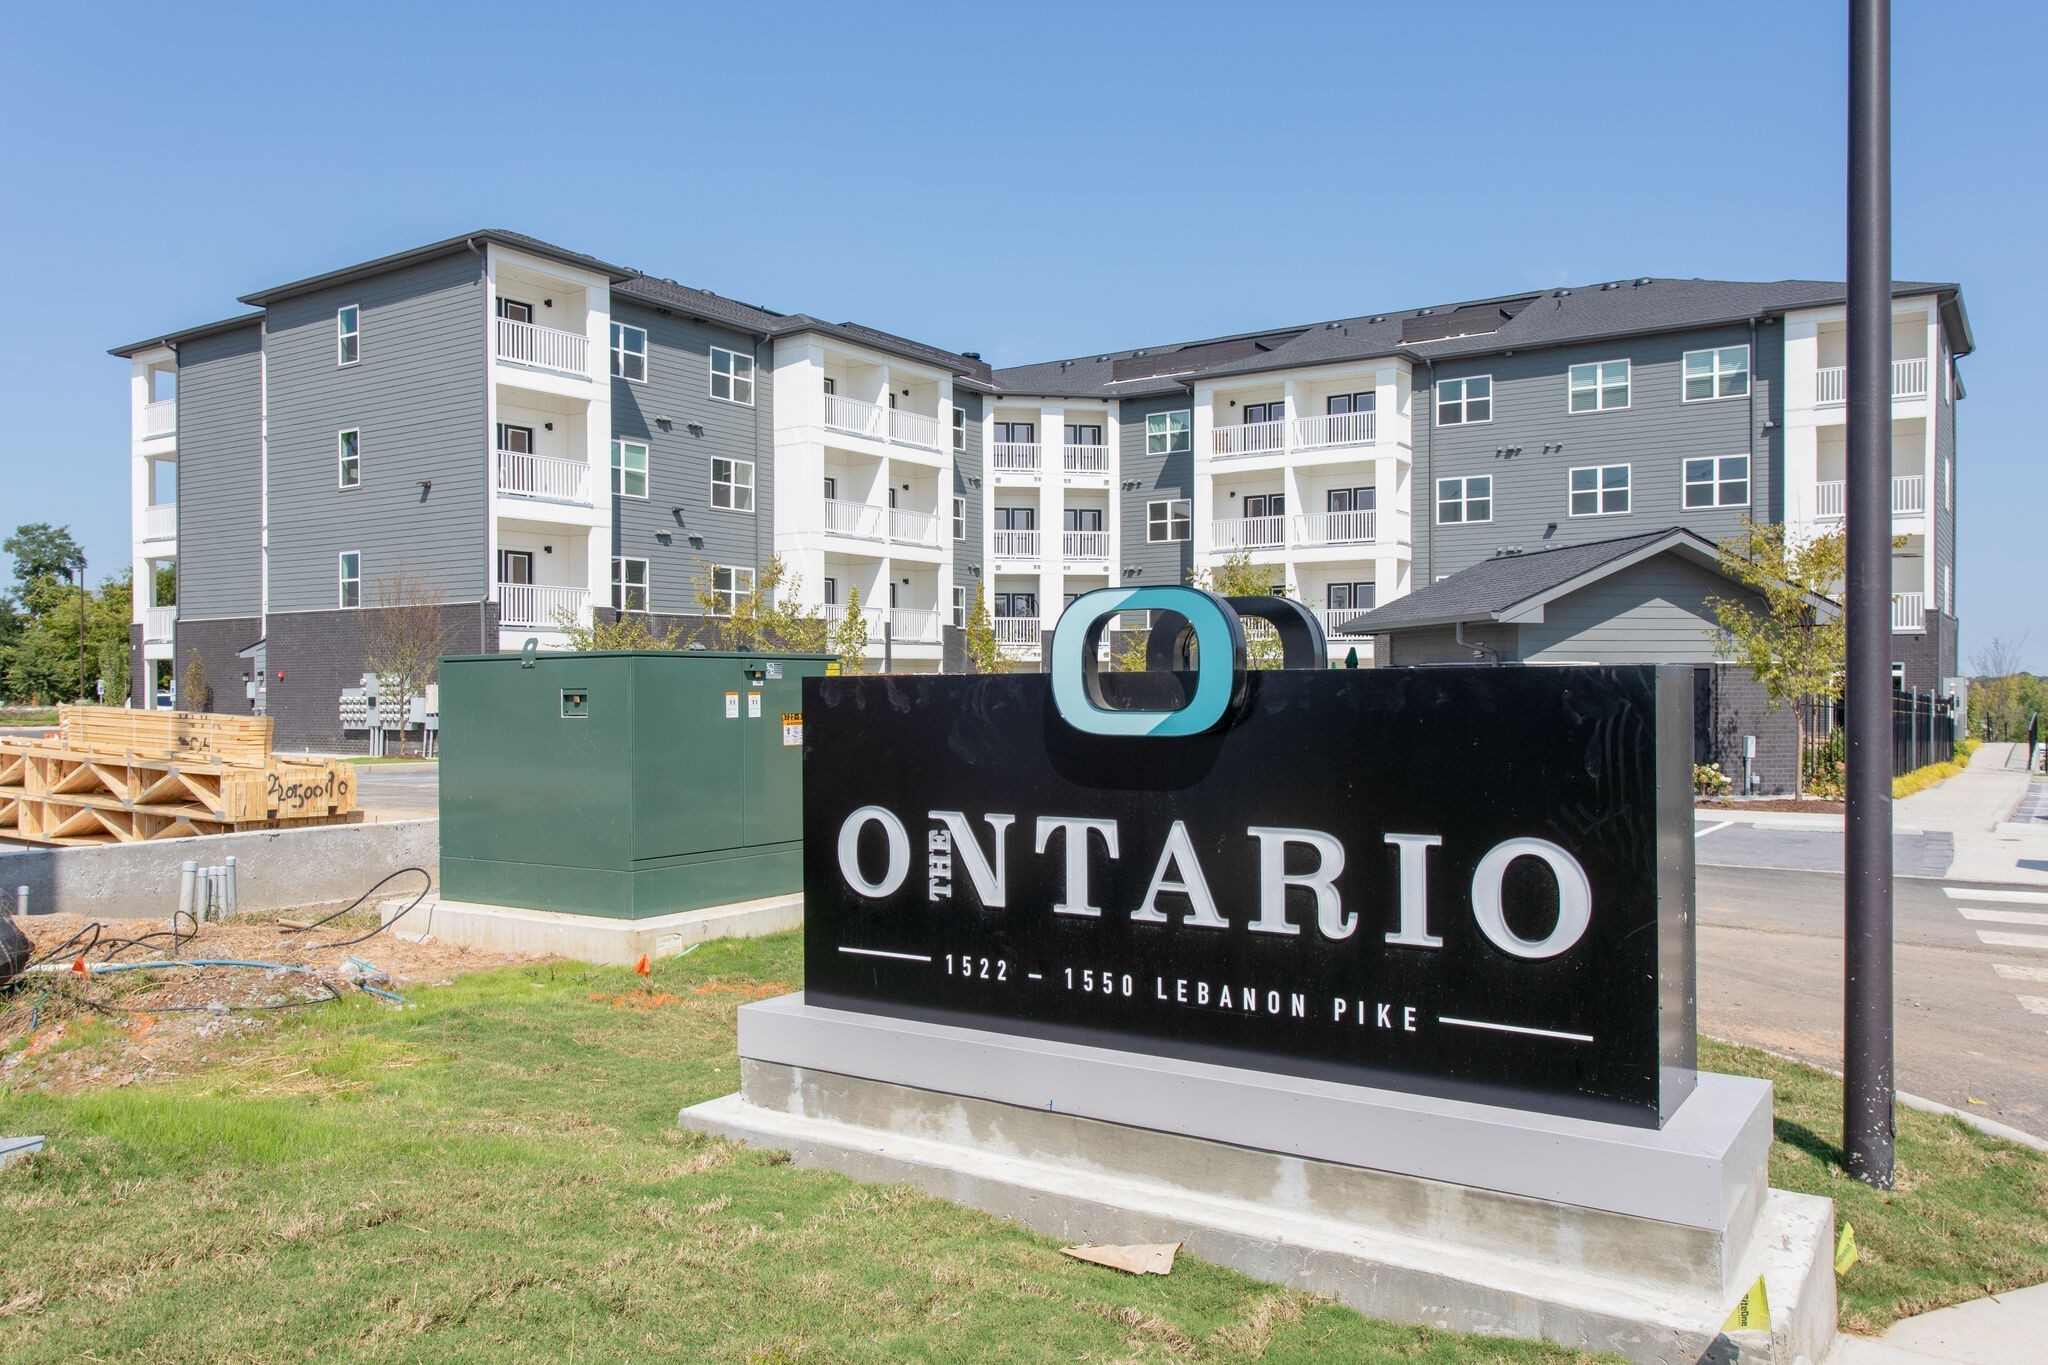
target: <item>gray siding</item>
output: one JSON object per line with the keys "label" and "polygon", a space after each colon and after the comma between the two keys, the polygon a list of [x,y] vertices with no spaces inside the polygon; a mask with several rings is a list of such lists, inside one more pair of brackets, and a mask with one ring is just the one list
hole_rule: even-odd
{"label": "gray siding", "polygon": [[[612,497],[614,555],[649,560],[649,604],[658,613],[696,614],[696,583],[714,565],[757,568],[773,553],[773,358],[770,343],[613,296],[614,319],[649,331],[648,379],[643,383],[612,379],[613,436],[647,442],[649,449],[648,498]],[[754,357],[756,388],[752,407],[714,398],[709,393],[709,352],[713,346]],[[754,462],[756,510],[750,513],[712,507],[710,483],[713,456]],[[609,449],[594,454],[609,488]],[[799,590],[805,600],[817,600],[819,585],[806,583]],[[598,602],[608,603],[608,585],[599,585]]]}
{"label": "gray siding", "polygon": [[189,342],[180,349],[178,383],[178,601],[180,617],[187,620],[247,618],[261,610],[262,534],[262,333],[253,320],[246,328]]}
{"label": "gray siding", "polygon": [[1952,596],[1930,665],[1935,677],[1921,686],[1939,686],[1941,680],[1961,672],[1954,642],[1959,630],[1961,593],[1956,556],[1956,516],[1953,498],[1948,498],[1942,475],[1946,464],[1953,487],[1959,487],[1960,471],[1953,465],[1956,453],[1956,408],[1942,397],[1951,392],[1937,372],[1930,377],[1937,386],[1934,485],[1929,491],[1934,561],[1936,567],[1932,607],[1939,607],[1943,568],[1950,572]]}
{"label": "gray siding", "polygon": [[1188,499],[1192,515],[1193,485],[1193,451],[1162,455],[1147,453],[1146,418],[1153,413],[1192,409],[1192,397],[1185,395],[1125,400],[1120,404],[1120,469],[1123,527],[1122,547],[1123,569],[1138,571],[1120,578],[1123,586],[1172,586],[1186,583],[1192,564],[1192,542],[1151,542],[1148,538],[1148,503],[1165,498]]}
{"label": "gray siding", "polygon": [[1543,623],[1520,626],[1520,658],[1530,662],[1595,662],[1603,664],[1682,663],[1705,665],[1715,662],[1713,643],[1714,615],[1707,599],[1749,594],[1735,584],[1667,555],[1630,567],[1548,605]]}
{"label": "gray siding", "polygon": [[[1416,582],[1425,583],[1490,557],[1501,547],[1539,548],[1600,540],[1678,525],[1715,541],[1737,534],[1744,513],[1766,521],[1780,502],[1773,452],[1758,440],[1762,423],[1773,411],[1776,370],[1766,368],[1777,351],[1776,327],[1761,327],[1751,359],[1752,396],[1693,403],[1681,402],[1682,354],[1688,350],[1749,343],[1748,327],[1718,328],[1521,353],[1446,360],[1435,366],[1435,381],[1491,373],[1495,385],[1492,421],[1436,428],[1434,392],[1422,392],[1416,405]],[[1751,503],[1744,507],[1686,510],[1682,504],[1683,461],[1688,457],[1751,453]],[[1568,412],[1568,371],[1571,364],[1617,359],[1631,360],[1631,403],[1625,410],[1575,414]],[[1632,506],[1628,514],[1573,518],[1569,514],[1568,471],[1578,466],[1631,464]],[[1438,478],[1491,474],[1495,502],[1490,524],[1437,525],[1435,491]]]}
{"label": "gray siding", "polygon": [[[485,343],[488,312],[480,257],[466,251],[347,286],[279,302],[265,318],[269,434],[270,610],[274,613],[334,609],[337,604],[337,556],[342,551],[359,551],[368,602],[380,577],[403,567],[436,585],[447,603],[480,601],[486,592],[488,480],[492,477],[491,434],[486,428]],[[361,305],[361,361],[347,368],[336,365],[335,316],[338,306]],[[336,433],[348,427],[361,430],[362,486],[344,491],[337,487]]]}
{"label": "gray siding", "polygon": [[[987,475],[981,425],[984,412],[984,397],[978,394],[955,391],[954,401],[965,413],[965,450],[953,452],[952,497],[964,499],[966,513],[966,539],[954,542],[953,585],[968,588],[967,600],[971,611],[975,586],[981,581],[983,554],[987,543],[984,538],[983,491]],[[950,504],[943,510],[950,516]]]}
{"label": "gray siding", "polygon": [[[1455,627],[1444,626],[1396,632],[1375,637],[1375,665],[1385,667],[1406,667],[1451,664],[1471,665],[1489,661],[1475,655],[1472,647],[1457,643]],[[1518,659],[1516,628],[1496,625],[1467,625],[1465,638],[1473,645],[1486,645],[1498,651],[1498,662],[1514,662]]]}

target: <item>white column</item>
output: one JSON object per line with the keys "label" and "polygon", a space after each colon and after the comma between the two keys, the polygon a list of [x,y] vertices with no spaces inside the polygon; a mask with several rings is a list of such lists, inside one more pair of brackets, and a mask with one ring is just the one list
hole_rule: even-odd
{"label": "white column", "polygon": [[1199,569],[1215,544],[1211,524],[1216,517],[1216,502],[1213,477],[1210,468],[1214,423],[1213,414],[1214,388],[1207,385],[1197,385],[1193,392],[1192,441],[1193,482],[1190,531],[1193,566]]}
{"label": "white column", "polygon": [[1066,481],[1064,458],[1064,405],[1041,405],[1038,415],[1038,429],[1043,473],[1039,509],[1041,564],[1039,588],[1039,603],[1042,627],[1049,629],[1060,613],[1064,594],[1064,516]]}

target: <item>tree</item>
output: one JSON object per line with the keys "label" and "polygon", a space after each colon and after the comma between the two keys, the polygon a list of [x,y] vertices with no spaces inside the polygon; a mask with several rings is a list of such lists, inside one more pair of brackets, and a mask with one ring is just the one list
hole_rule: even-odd
{"label": "tree", "polygon": [[[1190,585],[1224,597],[1245,596],[1286,596],[1286,585],[1274,583],[1276,569],[1253,562],[1248,551],[1238,550],[1212,569],[1190,570],[1188,577]],[[1255,618],[1243,620],[1248,667],[1262,669],[1279,668],[1283,662],[1283,652],[1277,630],[1269,623]]]}
{"label": "tree", "polygon": [[851,586],[841,618],[831,627],[829,651],[839,655],[842,673],[852,675],[861,673],[864,665],[867,645],[867,621],[861,606],[858,586]]}
{"label": "tree", "polygon": [[999,661],[999,648],[986,598],[985,583],[977,580],[973,602],[965,627],[964,649],[970,666],[974,672],[986,674],[995,672]]}
{"label": "tree", "polygon": [[772,556],[754,574],[752,586],[742,594],[729,581],[721,587],[718,568],[699,561],[699,574],[692,586],[703,622],[698,629],[708,631],[718,649],[755,650],[826,653],[831,631],[820,609],[801,604],[801,578],[778,556]]}
{"label": "tree", "polygon": [[197,712],[210,711],[212,706],[212,690],[210,680],[199,652],[195,649],[191,649],[178,700],[180,709]]}
{"label": "tree", "polygon": [[1834,701],[1842,694],[1846,649],[1846,613],[1821,611],[1814,600],[1838,591],[1845,580],[1846,534],[1840,529],[1802,539],[1789,538],[1783,524],[1757,524],[1744,517],[1742,533],[1719,543],[1721,569],[1763,600],[1760,611],[1750,598],[1708,598],[1718,626],[1714,637],[1717,656],[1739,660],[1764,686],[1768,713],[1792,705],[1801,760],[1794,795],[1803,795],[1807,721],[1801,703],[1808,700]]}
{"label": "tree", "polygon": [[556,624],[565,636],[572,652],[646,650],[677,650],[683,647],[685,636],[681,626],[672,624],[659,633],[654,630],[649,615],[641,612],[620,612],[615,621],[594,615],[589,622],[580,621],[572,610],[563,609],[557,612]]}
{"label": "tree", "polygon": [[108,705],[118,705],[127,698],[130,690],[130,651],[127,643],[108,640],[100,644],[98,657],[99,679],[101,686],[101,700]]}
{"label": "tree", "polygon": [[377,677],[380,715],[397,714],[401,755],[405,752],[411,705],[437,677],[438,663],[449,641],[441,586],[402,564],[373,583],[368,610],[362,612],[364,668]]}
{"label": "tree", "polygon": [[84,554],[67,527],[54,527],[47,523],[23,524],[4,541],[0,541],[0,549],[12,558],[16,581],[25,587],[34,579],[48,577],[67,577],[85,562]]}
{"label": "tree", "polygon": [[1993,733],[2001,737],[2011,738],[2025,725],[2027,717],[2021,713],[2022,675],[2019,667],[2026,636],[2014,643],[1996,636],[1971,656],[1971,667],[1974,675],[1970,686],[1969,703],[1972,716],[1989,722]]}

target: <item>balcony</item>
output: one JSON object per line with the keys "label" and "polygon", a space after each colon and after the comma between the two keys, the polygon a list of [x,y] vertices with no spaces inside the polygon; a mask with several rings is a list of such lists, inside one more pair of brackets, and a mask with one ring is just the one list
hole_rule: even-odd
{"label": "balcony", "polygon": [[1213,431],[1213,454],[1220,457],[1283,453],[1286,448],[1286,421],[1270,421],[1235,425],[1217,425]]}
{"label": "balcony", "polygon": [[154,542],[175,540],[177,533],[177,504],[173,503],[152,504],[144,508],[142,539],[147,542]]}
{"label": "balcony", "polygon": [[941,450],[947,437],[945,429],[937,418],[860,401],[827,392],[824,396],[824,426],[834,431],[931,451]]}
{"label": "balcony", "polygon": [[891,608],[888,616],[892,640],[897,643],[937,643],[941,638],[941,614],[935,609]]}
{"label": "balcony", "polygon": [[1001,646],[1039,648],[1042,643],[1039,617],[999,617],[992,620],[996,643]]}
{"label": "balcony", "polygon": [[995,530],[993,534],[993,554],[996,559],[1031,559],[1039,556],[1039,533],[1035,530]]}
{"label": "balcony", "polygon": [[1891,606],[1891,627],[1894,632],[1918,633],[1924,629],[1924,592],[1901,592],[1893,595]]}
{"label": "balcony", "polygon": [[1063,447],[1063,464],[1065,472],[1072,474],[1107,474],[1109,470],[1108,446],[1098,444],[1084,445],[1067,445]]}
{"label": "balcony", "polygon": [[1368,544],[1376,540],[1376,509],[1355,510],[1305,514],[1294,516],[1294,544],[1304,547],[1362,544]]}
{"label": "balcony", "polygon": [[1041,466],[1042,448],[1038,443],[1005,443],[993,443],[991,455],[991,468],[997,472],[1038,472]]}
{"label": "balcony", "polygon": [[1105,531],[1068,531],[1063,533],[1063,557],[1068,560],[1107,560],[1109,552],[1109,533]]}
{"label": "balcony", "polygon": [[944,430],[937,418],[913,412],[892,408],[887,410],[888,436],[892,443],[934,451],[941,450]]}
{"label": "balcony", "polygon": [[143,412],[143,439],[154,439],[175,435],[177,423],[177,404],[175,398],[146,403]]}
{"label": "balcony", "polygon": [[825,502],[825,530],[829,533],[862,539],[879,541],[885,539],[885,531],[883,514],[887,509],[877,505],[845,499],[827,498]]}
{"label": "balcony", "polygon": [[591,600],[589,590],[582,588],[502,583],[498,585],[501,624],[508,626],[559,628],[565,615],[572,620],[582,620]]}
{"label": "balcony", "polygon": [[1327,636],[1350,636],[1358,639],[1358,632],[1353,632],[1352,625],[1370,612],[1372,608],[1344,608],[1310,607],[1313,613],[1322,624]]}
{"label": "balcony", "polygon": [[[1928,392],[1929,360],[1925,356],[1892,360],[1892,398],[1924,398]],[[1846,404],[1846,366],[1829,366],[1816,369],[1816,407],[1840,406]]]}
{"label": "balcony", "polygon": [[502,495],[591,506],[592,469],[588,462],[503,450],[497,452],[497,492]]}
{"label": "balcony", "polygon": [[937,549],[941,543],[941,524],[937,514],[890,507],[887,511],[888,539],[893,542]]}
{"label": "balcony", "polygon": [[147,643],[169,643],[173,640],[176,606],[147,607],[144,612],[144,638]]}
{"label": "balcony", "polygon": [[[878,608],[862,608],[861,613],[866,623],[865,639],[878,640],[882,638],[883,610]],[[820,616],[835,629],[846,619],[847,607],[839,603],[827,603],[820,608]]]}
{"label": "balcony", "polygon": [[588,353],[588,338],[581,334],[500,317],[496,319],[496,357],[503,361],[580,378],[589,378]]}
{"label": "balcony", "polygon": [[[1925,514],[1925,475],[1893,476],[1891,483],[1891,508],[1894,516]],[[1845,516],[1845,482],[1841,480],[1819,481],[1816,485],[1816,519],[1837,520]]]}
{"label": "balcony", "polygon": [[1257,549],[1276,549],[1284,546],[1286,516],[1263,516],[1212,521],[1211,545],[1215,550],[1226,552]]}
{"label": "balcony", "polygon": [[1293,421],[1288,445],[1291,450],[1316,450],[1355,445],[1372,444],[1376,438],[1376,412],[1367,411],[1298,418]]}

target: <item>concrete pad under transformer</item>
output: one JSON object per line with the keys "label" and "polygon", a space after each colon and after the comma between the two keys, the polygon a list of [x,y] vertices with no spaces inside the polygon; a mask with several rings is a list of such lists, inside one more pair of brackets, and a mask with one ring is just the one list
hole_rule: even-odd
{"label": "concrete pad under transformer", "polygon": [[[426,939],[445,944],[557,957],[608,965],[632,965],[643,955],[656,958],[675,955],[698,943],[726,937],[755,937],[792,930],[802,924],[802,895],[792,894],[639,919],[623,919],[462,902],[429,900],[419,905],[392,931],[403,938]],[[381,916],[387,924],[405,907],[406,900],[385,901]]]}
{"label": "concrete pad under transformer", "polygon": [[[1834,1333],[1833,1213],[1829,1201],[1766,1189],[1770,1091],[1767,1083],[1709,1074],[1663,1130],[1644,1130],[820,1007],[793,996],[741,1008],[741,1093],[684,1110],[682,1123],[869,1180],[906,1183],[1072,1241],[1185,1241],[1192,1253],[1266,1280],[1326,1293],[1373,1316],[1452,1329],[1543,1339],[1646,1361],[1821,1359]],[[1766,1279],[1774,1330],[1728,1338],[1718,1327],[1759,1274]]]}

